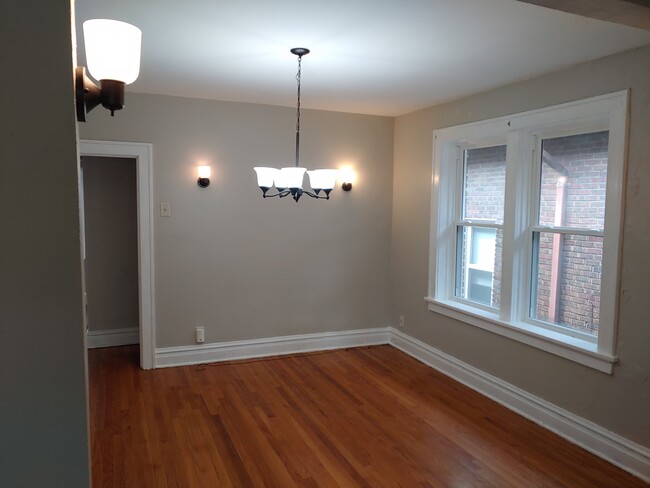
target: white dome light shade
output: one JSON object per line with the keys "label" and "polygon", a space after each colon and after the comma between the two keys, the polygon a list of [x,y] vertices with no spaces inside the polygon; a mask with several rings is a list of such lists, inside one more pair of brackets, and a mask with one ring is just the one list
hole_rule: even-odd
{"label": "white dome light shade", "polygon": [[337,174],[338,176],[339,171],[334,169],[318,169],[316,170],[306,172],[308,173],[310,180],[310,186],[315,190],[330,190],[334,188],[336,184]]}
{"label": "white dome light shade", "polygon": [[277,168],[265,167],[253,167],[257,175],[258,186],[262,188],[270,188],[273,186],[276,176],[279,171]]}
{"label": "white dome light shade", "polygon": [[302,184],[306,168],[298,167],[284,167],[276,174],[275,181],[275,186],[278,190],[290,188],[290,189],[295,188],[302,189]]}
{"label": "white dome light shade", "polygon": [[129,84],[134,82],[139,75],[142,31],[136,27],[124,22],[105,19],[94,19],[83,22],[86,55],[89,73],[97,80],[114,80]]}

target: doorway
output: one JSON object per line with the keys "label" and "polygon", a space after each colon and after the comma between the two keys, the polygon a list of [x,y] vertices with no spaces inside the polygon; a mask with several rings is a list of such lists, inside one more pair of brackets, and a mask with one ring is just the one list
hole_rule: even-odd
{"label": "doorway", "polygon": [[[92,244],[96,252],[107,254],[122,254],[117,259],[124,263],[130,261],[117,270],[112,270],[112,288],[103,288],[111,283],[98,283],[94,276],[86,276],[86,289],[88,293],[89,345],[102,345],[101,341],[129,343],[139,342],[140,366],[144,369],[155,369],[155,338],[153,282],[153,212],[151,171],[152,167],[151,144],[81,140],[79,147],[80,156],[86,167],[82,172],[90,172],[80,179],[81,194],[90,190],[106,192],[120,184],[126,193],[120,204],[123,208],[131,198],[135,208],[135,216],[131,215],[131,225],[123,209],[108,210],[104,217],[125,219],[118,225],[125,230],[125,242],[119,243],[107,253],[106,247],[96,242],[111,237],[105,234],[108,229],[88,229],[92,234],[87,236],[87,231],[83,226],[84,217],[82,204],[82,231],[83,247]],[[110,268],[110,264],[94,262],[88,272],[92,273],[101,267]],[[120,300],[123,306],[119,313],[109,310],[116,300]],[[130,178],[135,187],[130,198],[126,189]],[[132,238],[136,241],[129,244],[128,229],[133,224]],[[83,189],[84,180],[93,185],[91,189]],[[111,180],[98,185],[97,178]],[[92,199],[101,197],[95,194],[88,203],[97,204]],[[116,171],[107,171],[109,164]],[[135,327],[127,325],[136,321]],[[136,249],[128,249],[132,243]]]}
{"label": "doorway", "polygon": [[138,280],[136,163],[134,158],[120,158],[101,156],[81,156],[81,168],[83,193],[82,197],[84,246],[82,253],[84,260],[88,348],[119,346],[139,344],[139,303]]}

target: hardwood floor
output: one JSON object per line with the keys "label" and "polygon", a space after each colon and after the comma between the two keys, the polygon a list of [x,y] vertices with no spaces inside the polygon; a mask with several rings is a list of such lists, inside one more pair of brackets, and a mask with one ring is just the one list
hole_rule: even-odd
{"label": "hardwood floor", "polygon": [[642,487],[645,483],[422,364],[388,345],[268,359],[144,371],[139,369],[137,346],[89,350],[93,487],[179,487],[347,487]]}

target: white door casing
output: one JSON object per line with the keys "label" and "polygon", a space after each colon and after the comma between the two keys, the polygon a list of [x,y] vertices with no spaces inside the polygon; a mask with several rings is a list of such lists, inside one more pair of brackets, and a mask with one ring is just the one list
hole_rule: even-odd
{"label": "white door casing", "polygon": [[79,140],[79,152],[81,156],[87,156],[132,158],[136,159],[137,201],[138,243],[139,299],[140,366],[144,369],[151,369],[155,367],[155,340],[154,275],[153,228],[153,189],[152,166],[152,145],[148,143]]}

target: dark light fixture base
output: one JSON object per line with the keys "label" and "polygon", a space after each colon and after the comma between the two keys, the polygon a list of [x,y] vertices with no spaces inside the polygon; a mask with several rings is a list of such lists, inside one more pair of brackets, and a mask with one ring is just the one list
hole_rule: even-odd
{"label": "dark light fixture base", "polygon": [[210,179],[208,178],[198,178],[197,183],[197,185],[201,188],[207,188],[210,184]]}
{"label": "dark light fixture base", "polygon": [[114,116],[114,111],[121,110],[124,106],[124,101],[125,83],[120,81],[104,79],[100,81],[101,87],[101,102],[102,106],[111,111],[111,116]]}
{"label": "dark light fixture base", "polygon": [[114,80],[100,80],[101,87],[97,86],[86,73],[85,67],[80,66],[75,69],[75,92],[77,120],[85,123],[87,114],[99,104],[111,111],[111,116],[114,116],[114,111],[123,109],[124,103],[124,97],[125,85],[123,82]]}
{"label": "dark light fixture base", "polygon": [[352,183],[347,182],[342,184],[342,189],[347,192],[351,191],[352,187]]}
{"label": "dark light fixture base", "polygon": [[298,47],[294,48],[293,48],[289,51],[293,54],[298,56],[302,56],[310,53],[310,50],[306,48]]}

